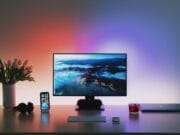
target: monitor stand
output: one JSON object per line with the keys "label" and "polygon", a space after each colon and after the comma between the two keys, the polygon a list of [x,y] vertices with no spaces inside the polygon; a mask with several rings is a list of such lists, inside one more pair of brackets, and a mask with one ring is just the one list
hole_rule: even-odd
{"label": "monitor stand", "polygon": [[97,99],[94,99],[94,96],[86,96],[85,99],[82,99],[78,100],[77,105],[76,111],[77,110],[100,110],[100,111],[104,110],[101,100]]}

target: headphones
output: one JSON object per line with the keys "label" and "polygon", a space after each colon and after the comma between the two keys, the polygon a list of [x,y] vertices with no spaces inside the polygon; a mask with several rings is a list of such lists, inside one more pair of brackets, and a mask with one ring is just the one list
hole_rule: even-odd
{"label": "headphones", "polygon": [[33,103],[29,102],[28,102],[27,106],[25,103],[21,103],[17,106],[13,108],[15,109],[13,110],[21,112],[23,114],[25,114],[27,111],[29,114],[34,110],[34,106]]}

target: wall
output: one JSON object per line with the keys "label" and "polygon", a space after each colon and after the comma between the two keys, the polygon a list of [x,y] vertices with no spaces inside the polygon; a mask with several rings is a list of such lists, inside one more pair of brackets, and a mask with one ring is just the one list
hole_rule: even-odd
{"label": "wall", "polygon": [[[52,52],[77,52],[81,53],[88,52],[95,52],[99,53],[110,52],[124,52],[128,53],[128,97],[100,97],[105,104],[117,104],[133,102],[175,102],[180,103],[180,83],[180,52],[179,54],[180,47],[180,15],[179,0],[0,0],[0,58],[5,59],[11,59],[15,58],[28,59],[34,68],[33,76],[35,77],[36,82],[21,82],[16,84],[16,91],[17,103],[22,102],[32,101],[36,104],[39,104],[39,95],[40,91],[49,91],[51,95],[51,104],[74,104],[79,97],[52,97]],[[2,89],[0,86],[0,104],[2,104]]]}

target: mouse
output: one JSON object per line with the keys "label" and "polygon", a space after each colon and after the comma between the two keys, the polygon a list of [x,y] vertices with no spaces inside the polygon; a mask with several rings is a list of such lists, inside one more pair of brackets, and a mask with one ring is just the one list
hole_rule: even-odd
{"label": "mouse", "polygon": [[112,123],[115,124],[119,124],[120,122],[120,118],[118,117],[112,117]]}

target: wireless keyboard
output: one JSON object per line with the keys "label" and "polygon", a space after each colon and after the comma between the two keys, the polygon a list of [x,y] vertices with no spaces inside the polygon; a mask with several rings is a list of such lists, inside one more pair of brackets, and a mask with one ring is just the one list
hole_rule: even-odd
{"label": "wireless keyboard", "polygon": [[106,116],[69,116],[68,118],[68,122],[106,122]]}

